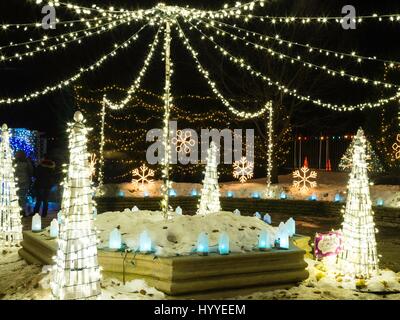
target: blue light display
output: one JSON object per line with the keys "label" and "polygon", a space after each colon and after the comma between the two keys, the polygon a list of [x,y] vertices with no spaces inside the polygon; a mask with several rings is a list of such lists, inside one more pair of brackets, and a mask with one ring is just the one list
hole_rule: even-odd
{"label": "blue light display", "polygon": [[31,131],[26,129],[20,128],[16,128],[14,129],[10,129],[11,133],[10,140],[10,144],[14,154],[20,150],[24,151],[27,157],[34,161],[38,161],[38,135],[36,131]]}

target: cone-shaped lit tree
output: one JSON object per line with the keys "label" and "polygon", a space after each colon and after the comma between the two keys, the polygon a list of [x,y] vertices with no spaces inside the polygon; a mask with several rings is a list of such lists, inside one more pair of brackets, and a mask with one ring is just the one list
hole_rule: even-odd
{"label": "cone-shaped lit tree", "polygon": [[369,182],[367,171],[366,150],[366,138],[360,129],[354,139],[354,145],[352,159],[352,168],[348,185],[348,191],[347,200],[344,213],[343,231],[343,250],[338,257],[337,264],[339,271],[343,274],[358,277],[368,278],[376,273],[378,269],[378,260],[375,236],[375,226],[373,216],[372,205],[370,197]]}
{"label": "cone-shaped lit tree", "polygon": [[215,143],[211,141],[210,147],[207,154],[207,162],[204,180],[199,204],[197,214],[204,215],[211,213],[217,212],[221,211],[220,200],[219,198],[220,196],[218,181],[217,160],[217,155],[218,149]]}
{"label": "cone-shaped lit tree", "polygon": [[93,202],[92,198],[93,190],[91,186],[91,172],[88,160],[89,156],[87,149],[87,134],[89,130],[85,126],[83,116],[79,111],[74,114],[74,123],[68,124],[70,158],[65,180],[63,184],[62,215],[56,260],[53,271],[52,286],[53,296],[57,299],[94,299],[101,293],[100,282],[101,277],[97,255],[97,236],[93,220]]}
{"label": "cone-shaped lit tree", "polygon": [[10,134],[7,125],[4,123],[1,129],[0,154],[0,247],[6,247],[18,245],[22,240],[22,229],[20,213],[20,208],[18,202],[17,190],[13,164],[12,153],[10,145]]}
{"label": "cone-shaped lit tree", "polygon": [[[383,172],[383,167],[378,157],[372,147],[369,141],[365,137],[366,144],[365,155],[365,159],[367,163],[367,167],[368,171],[374,173],[378,173]],[[354,151],[355,136],[353,140],[342,157],[338,167],[340,171],[350,172],[352,165],[352,159]],[[361,131],[364,134],[363,130],[361,128],[357,131]]]}

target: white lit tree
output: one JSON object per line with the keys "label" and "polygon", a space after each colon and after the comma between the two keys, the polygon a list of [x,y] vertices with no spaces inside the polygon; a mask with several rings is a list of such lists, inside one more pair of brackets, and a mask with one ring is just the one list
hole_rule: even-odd
{"label": "white lit tree", "polygon": [[[378,173],[383,172],[383,167],[379,159],[371,145],[369,141],[365,138],[366,142],[366,146],[365,155],[367,164],[367,168],[369,172],[374,173]],[[352,167],[352,159],[354,150],[355,136],[353,140],[342,157],[339,164],[339,171],[350,171]],[[361,131],[364,134],[361,128],[357,131]]]}
{"label": "white lit tree", "polygon": [[22,228],[20,212],[21,208],[19,206],[18,201],[16,181],[14,172],[12,151],[10,145],[10,134],[7,125],[4,123],[1,129],[0,154],[0,247],[7,247],[19,245],[22,240]]}
{"label": "white lit tree", "polygon": [[92,196],[94,191],[91,185],[91,171],[88,159],[89,155],[87,151],[87,136],[89,129],[85,127],[85,122],[81,113],[77,111],[74,116],[74,122],[68,125],[70,158],[66,173],[66,177],[63,184],[62,214],[63,222],[60,227],[60,232],[58,242],[58,248],[53,271],[53,276],[51,285],[54,298],[63,300],[82,299],[94,299],[101,294],[100,282],[101,276],[97,253],[97,235],[93,219],[93,204]]}
{"label": "white lit tree", "polygon": [[199,204],[197,214],[204,215],[221,211],[220,200],[219,198],[220,196],[218,181],[218,173],[217,169],[218,163],[217,164],[218,149],[215,143],[211,141],[210,147],[207,154],[207,162],[204,180]]}
{"label": "white lit tree", "polygon": [[366,146],[366,139],[362,130],[360,129],[354,139],[354,143],[352,159],[352,168],[348,185],[347,200],[344,213],[344,222],[342,223],[343,243],[343,249],[338,258],[337,263],[338,271],[343,274],[363,278],[368,278],[377,273],[378,267],[378,260],[375,235],[376,230],[373,217],[372,204],[370,197],[369,182],[367,171]]}

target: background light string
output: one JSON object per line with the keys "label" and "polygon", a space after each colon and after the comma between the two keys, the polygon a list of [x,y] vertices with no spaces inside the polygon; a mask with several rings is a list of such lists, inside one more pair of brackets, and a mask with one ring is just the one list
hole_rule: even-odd
{"label": "background light string", "polygon": [[[281,93],[290,95],[299,100],[310,102],[318,106],[323,107],[337,111],[351,111],[357,109],[373,108],[380,107],[391,102],[399,99],[400,93],[399,91],[394,95],[371,102],[367,102],[356,104],[343,104],[341,105],[325,102],[320,99],[310,98],[312,97],[298,94],[296,89],[290,89],[278,81],[274,81],[270,78],[257,70],[241,58],[235,56],[215,42],[214,40],[203,34],[204,38],[209,40],[214,44],[214,48],[223,56],[227,57],[229,61],[235,65],[240,69],[247,72],[256,77],[261,79],[270,86],[276,87]],[[197,65],[201,64],[197,58],[198,54],[194,49],[190,47],[190,51],[195,58]],[[203,71],[203,75],[207,75],[208,80],[209,78],[208,74],[201,65],[199,66]],[[187,22],[195,28],[195,26],[188,21]]]}
{"label": "background light string", "polygon": [[114,103],[107,99],[106,95],[104,95],[104,103],[110,108],[114,110],[121,109],[125,107],[132,98],[136,91],[140,86],[143,78],[147,71],[147,69],[150,64],[154,54],[156,48],[159,42],[159,34],[162,27],[160,27],[157,32],[152,43],[149,46],[149,51],[145,60],[142,68],[139,72],[137,77],[131,86],[127,91],[127,95],[124,99],[117,103]]}
{"label": "background light string", "polygon": [[[245,37],[241,37],[230,33],[213,26],[211,27],[216,30],[224,32],[224,34],[228,35],[234,40],[240,40],[244,42],[246,46],[251,46],[257,50],[262,50],[266,52],[273,58],[277,60],[287,60],[293,64],[296,62],[301,64],[307,68],[316,70],[320,70],[330,76],[335,77],[341,77],[355,83],[368,85],[381,86],[386,89],[395,88],[400,88],[400,85],[392,83],[376,80],[370,79],[365,77],[354,75],[348,73],[343,70],[337,70],[330,68],[325,65],[322,66],[302,59],[301,56],[294,57],[268,47],[256,43],[249,40]],[[203,30],[197,26],[205,21],[199,20],[197,25],[195,25],[190,22],[189,23],[201,33],[205,36],[204,30]],[[213,36],[208,36],[208,39],[213,40]],[[219,33],[218,36],[223,36],[223,34]]]}
{"label": "background light string", "polygon": [[[118,27],[127,24],[125,20],[122,21],[115,21],[111,22],[98,26],[88,29],[84,29],[74,32],[57,36],[50,38],[35,40],[31,42],[27,42],[18,44],[19,45],[26,45],[27,50],[31,48],[31,44],[39,42],[41,46],[38,46],[33,50],[25,52],[16,52],[11,55],[7,56],[3,55],[0,56],[0,61],[5,62],[16,60],[21,60],[25,57],[31,56],[31,57],[40,52],[54,51],[61,47],[64,48],[69,44],[76,42],[81,45],[82,40],[89,38],[95,35],[99,35],[112,30]],[[67,36],[72,39],[65,39],[64,41],[44,47],[47,41],[53,39],[59,41]],[[81,36],[76,35],[80,32],[86,33]],[[0,47],[0,53],[3,48],[8,48],[6,47]]]}
{"label": "background light string", "polygon": [[218,26],[222,30],[219,32],[227,32],[221,28],[225,27],[233,29],[240,33],[244,33],[246,36],[251,35],[258,38],[259,40],[267,42],[271,40],[276,42],[281,45],[283,44],[287,44],[287,48],[291,48],[294,46],[300,47],[307,50],[309,53],[322,54],[327,57],[335,58],[341,60],[345,57],[351,59],[351,61],[359,63],[363,61],[381,62],[390,66],[388,67],[393,67],[396,65],[400,65],[400,61],[389,60],[375,57],[360,55],[353,51],[350,53],[343,52],[326,49],[311,45],[288,40],[283,38],[278,34],[274,36],[269,35],[260,33],[255,31],[242,28],[235,25],[228,24],[218,20],[209,19],[207,17],[198,21],[209,21],[204,23],[211,27]]}
{"label": "background light string", "polygon": [[189,51],[197,65],[197,69],[204,78],[210,87],[213,92],[230,111],[236,116],[248,119],[252,118],[256,118],[268,111],[268,106],[263,107],[258,111],[253,113],[249,112],[240,111],[234,108],[230,103],[220,92],[217,88],[215,82],[211,80],[209,76],[209,72],[205,70],[197,57],[199,55],[191,46],[189,41],[184,32],[180,26],[179,22],[177,22],[177,29],[180,36],[185,47]]}
{"label": "background light string", "polygon": [[[192,25],[192,21],[210,21],[210,24],[217,23],[222,25],[221,19],[237,18],[245,23],[254,17],[253,12],[256,8],[265,6],[265,1],[258,0],[243,3],[237,2],[232,6],[227,5],[217,10],[201,10],[188,7],[170,6],[159,4],[152,8],[136,10],[118,9],[111,7],[107,9],[96,6],[81,6],[69,2],[51,1],[48,5],[60,6],[79,15],[83,20],[96,14],[104,19],[121,19],[121,24],[128,24],[132,21],[147,21],[151,25],[164,25],[166,19],[170,19],[173,26],[179,18]],[[318,106],[327,108],[337,111],[351,111],[356,109],[373,108],[381,107],[398,99],[400,95],[398,91],[394,94],[386,96],[378,100],[356,104],[344,104],[340,105],[327,102],[298,93],[297,89],[287,87],[278,81],[274,81],[242,59],[235,56],[214,41],[213,36],[203,37],[213,42],[215,49],[228,58],[231,62],[255,77],[263,80],[269,86],[276,87],[281,93],[289,95],[303,102],[310,102]],[[298,62],[309,68],[320,70],[332,76],[340,76],[349,79],[354,82],[364,84],[372,84],[376,86],[382,86],[386,89],[399,88],[400,85],[371,79],[350,74],[342,70],[338,70],[303,60],[300,56],[294,57],[249,40],[247,32],[255,32],[247,30],[245,36],[241,37],[231,34],[229,36],[244,41],[247,45],[251,44],[256,49],[266,50],[271,56],[289,60],[293,63]],[[28,93],[20,97],[10,97],[0,98],[0,104],[9,104],[26,102],[67,86],[75,82],[85,73],[100,67],[110,56],[114,56],[120,47],[128,46],[131,41],[129,40],[121,45],[114,44],[117,48],[105,55],[92,65],[86,68],[81,68],[77,74],[52,86],[48,86],[39,91]],[[191,47],[190,51],[195,59],[198,69],[207,81],[213,92],[229,110],[237,116],[247,118],[253,118],[261,115],[267,111],[264,107],[255,112],[246,112],[235,109],[216,87],[215,83],[211,79],[208,71],[201,65],[196,52],[190,45],[188,41],[183,41]],[[288,22],[300,20],[306,22],[315,20],[324,22],[334,20],[340,17],[279,17],[265,16],[269,19],[275,19]],[[66,40],[67,35],[59,35],[54,38],[64,42],[35,50],[42,50],[55,51],[58,46],[66,46],[67,42],[80,41],[80,39]],[[380,21],[384,21],[386,17],[392,20],[400,20],[400,14],[381,15],[373,14],[368,16],[359,16],[360,21],[371,18]],[[351,56],[359,62],[363,60],[374,60],[389,63],[389,66],[397,65],[399,62],[360,56],[352,53]],[[332,54],[337,57],[349,56],[349,54],[331,51],[315,47],[319,51],[327,55]],[[33,51],[17,53],[13,56],[4,56],[3,59],[22,59],[22,55],[34,55]],[[85,37],[89,36],[91,28],[87,22],[88,28],[71,34],[76,36],[80,32],[85,33]],[[41,47],[48,43],[48,37],[41,40],[31,40],[40,42]],[[127,98],[123,100],[123,105],[118,105],[120,108],[129,101],[129,93]],[[235,26],[228,26],[242,32],[246,30]],[[115,21],[109,23],[109,29],[115,28]],[[226,35],[227,31],[220,28],[221,35]],[[38,0],[34,2],[38,5],[44,1]],[[212,29],[219,29],[214,25]],[[288,46],[294,44],[288,42]],[[116,103],[112,107],[117,107]],[[283,43],[280,39],[279,43]],[[18,44],[10,44],[14,46]]]}
{"label": "background light string", "polygon": [[23,95],[22,97],[16,98],[6,97],[8,98],[0,98],[0,104],[6,104],[21,103],[29,101],[34,98],[46,95],[46,94],[70,85],[75,82],[84,74],[95,69],[99,68],[106,61],[110,58],[115,56],[122,48],[126,48],[133,42],[137,40],[139,34],[148,24],[143,26],[127,40],[118,45],[116,44],[114,49],[108,53],[104,55],[93,64],[85,68],[81,68],[79,72],[71,77],[67,79],[62,81],[55,85],[46,87],[44,89]]}

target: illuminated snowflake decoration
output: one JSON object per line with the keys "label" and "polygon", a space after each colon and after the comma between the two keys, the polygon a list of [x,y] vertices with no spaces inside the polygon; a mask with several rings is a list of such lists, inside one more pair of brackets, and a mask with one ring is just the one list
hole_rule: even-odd
{"label": "illuminated snowflake decoration", "polygon": [[397,142],[394,143],[392,147],[395,152],[395,159],[399,160],[400,158],[400,134],[398,134],[396,138]]}
{"label": "illuminated snowflake decoration", "polygon": [[313,171],[306,167],[303,167],[299,170],[297,170],[293,172],[293,179],[294,177],[293,186],[296,188],[301,192],[305,193],[312,188],[315,188],[317,185],[316,181],[312,181],[317,178],[317,172]]}
{"label": "illuminated snowflake decoration", "polygon": [[94,154],[90,154],[89,161],[89,166],[91,174],[91,177],[94,177],[96,173],[96,169],[97,159],[96,154],[92,153]]}
{"label": "illuminated snowflake decoration", "polygon": [[195,140],[193,139],[191,131],[187,130],[178,130],[176,134],[176,137],[172,138],[172,144],[176,145],[176,152],[180,153],[189,154],[194,146],[195,146]]}
{"label": "illuminated snowflake decoration", "polygon": [[136,186],[141,190],[144,190],[146,185],[152,183],[153,183],[153,181],[150,177],[154,177],[154,170],[150,169],[144,164],[139,168],[137,168],[132,171],[133,178],[132,183]]}
{"label": "illuminated snowflake decoration", "polygon": [[253,172],[254,166],[253,162],[247,160],[246,157],[242,157],[240,161],[235,161],[233,164],[233,177],[239,179],[240,183],[245,183],[247,180],[252,178],[253,176]]}

